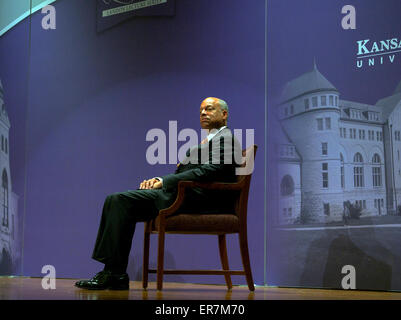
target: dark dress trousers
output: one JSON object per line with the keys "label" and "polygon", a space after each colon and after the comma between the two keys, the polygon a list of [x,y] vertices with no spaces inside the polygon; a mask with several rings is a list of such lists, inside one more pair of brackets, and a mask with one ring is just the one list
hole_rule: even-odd
{"label": "dark dress trousers", "polygon": [[[216,134],[208,143],[199,145],[188,150],[185,157],[178,166],[176,172],[162,177],[164,186],[160,189],[130,190],[125,192],[110,194],[106,199],[104,203],[101,220],[93,253],[92,258],[108,266],[125,272],[127,265],[136,223],[152,220],[158,215],[159,210],[169,207],[176,199],[178,181],[184,180],[204,182],[232,182],[236,181],[235,170],[241,160],[241,149],[239,143],[232,134],[230,129],[226,128]],[[234,207],[235,195],[217,191],[208,191],[201,189],[193,189],[188,191],[180,211],[188,213],[194,212],[209,213],[215,213],[224,211],[224,213],[233,213]]]}

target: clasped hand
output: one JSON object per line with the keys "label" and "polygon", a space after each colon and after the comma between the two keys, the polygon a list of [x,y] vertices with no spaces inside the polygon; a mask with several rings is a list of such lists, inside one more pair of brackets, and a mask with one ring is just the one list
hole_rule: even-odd
{"label": "clasped hand", "polygon": [[158,189],[162,187],[162,182],[155,178],[151,178],[153,179],[145,180],[140,184],[139,190],[140,189]]}

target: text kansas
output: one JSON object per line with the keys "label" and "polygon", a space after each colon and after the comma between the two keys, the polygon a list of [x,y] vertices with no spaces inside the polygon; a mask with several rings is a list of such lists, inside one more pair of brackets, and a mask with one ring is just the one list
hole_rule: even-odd
{"label": "text kansas", "polygon": [[364,66],[372,67],[376,65],[382,65],[387,62],[391,64],[394,63],[395,57],[395,53],[401,52],[401,39],[395,38],[377,41],[372,41],[368,39],[357,41],[357,60],[356,62],[357,68],[361,68]]}
{"label": "text kansas", "polygon": [[392,38],[392,39],[383,40],[379,41],[375,41],[371,42],[370,39],[363,40],[357,41],[358,52],[357,53],[358,56],[368,54],[390,51],[398,49],[401,49],[401,39],[396,38]]}

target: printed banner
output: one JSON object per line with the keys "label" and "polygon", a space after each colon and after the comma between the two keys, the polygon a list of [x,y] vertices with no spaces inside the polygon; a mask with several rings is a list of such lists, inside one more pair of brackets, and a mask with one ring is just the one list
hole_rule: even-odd
{"label": "printed banner", "polygon": [[175,12],[175,0],[98,0],[97,5],[97,31],[100,32],[110,28],[134,16],[172,16]]}
{"label": "printed banner", "polygon": [[[398,271],[401,257],[401,251],[397,243],[401,233],[401,116],[400,36],[397,22],[400,18],[400,1],[389,1],[382,5],[375,1],[354,1],[353,5],[332,2],[277,0],[272,2],[267,19],[271,27],[268,31],[270,54],[268,81],[270,96],[271,132],[270,137],[275,145],[277,206],[270,217],[274,230],[270,234],[277,251],[269,258],[277,271],[272,281],[275,285],[370,290],[399,290],[401,286],[401,275]],[[292,26],[283,30],[282,25]],[[303,52],[295,54],[301,47]]]}

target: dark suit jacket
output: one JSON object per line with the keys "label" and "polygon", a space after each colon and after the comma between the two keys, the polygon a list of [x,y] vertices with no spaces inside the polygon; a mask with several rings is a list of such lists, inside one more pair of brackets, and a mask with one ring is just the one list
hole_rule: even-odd
{"label": "dark suit jacket", "polygon": [[[186,158],[182,160],[174,173],[163,176],[163,186],[159,198],[156,202],[156,206],[160,209],[170,206],[176,198],[178,182],[183,180],[203,182],[236,182],[236,174],[235,170],[239,165],[241,159],[241,148],[239,143],[232,133],[230,129],[226,128],[215,135],[208,143],[199,145],[187,151]],[[221,212],[232,213],[234,207],[235,195],[231,192],[206,190],[198,188],[186,191],[184,203],[180,211],[190,212],[193,211],[206,213]]]}

